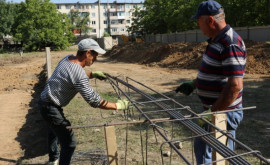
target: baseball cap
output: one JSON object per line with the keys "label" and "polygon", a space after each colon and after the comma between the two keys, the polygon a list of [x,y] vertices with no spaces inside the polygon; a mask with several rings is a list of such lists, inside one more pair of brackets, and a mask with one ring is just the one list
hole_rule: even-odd
{"label": "baseball cap", "polygon": [[90,38],[85,39],[81,40],[78,44],[78,50],[81,51],[93,50],[100,54],[104,54],[107,52],[101,48],[100,47],[98,43],[94,40]]}
{"label": "baseball cap", "polygon": [[199,7],[198,7],[196,15],[193,16],[189,19],[192,20],[197,19],[202,15],[214,15],[224,12],[224,10],[222,6],[217,2],[212,0],[207,0],[209,1],[205,1],[201,3],[200,3]]}

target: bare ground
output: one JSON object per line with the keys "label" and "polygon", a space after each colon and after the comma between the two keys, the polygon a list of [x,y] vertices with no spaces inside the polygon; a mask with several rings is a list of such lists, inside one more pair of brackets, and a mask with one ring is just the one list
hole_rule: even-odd
{"label": "bare ground", "polygon": [[[1,130],[0,141],[0,164],[20,164],[24,160],[28,160],[26,164],[44,164],[47,159],[45,143],[46,143],[46,135],[45,126],[37,110],[37,102],[41,91],[46,80],[44,70],[45,58],[37,57],[29,58],[13,57],[11,58],[0,58],[0,78],[1,82],[0,87],[0,126]],[[181,43],[164,45],[148,44],[144,45],[136,44],[115,47],[104,57],[99,57],[100,60],[85,70],[101,70],[109,73],[113,75],[118,75],[123,74],[141,82],[163,93],[169,93],[183,81],[196,78],[196,70],[201,58],[201,54],[204,49],[205,43],[199,44],[185,44]],[[269,75],[270,67],[269,56],[269,45],[262,43],[248,43],[249,57],[247,68],[247,74],[244,81],[245,85],[244,102],[244,106],[257,106],[256,110],[245,113],[245,118],[238,131],[239,137],[243,142],[254,149],[260,150],[266,158],[270,159],[270,140],[270,130],[269,113],[270,104],[269,100],[270,96]],[[58,61],[65,55],[76,52],[52,52],[53,60]],[[180,100],[187,105],[191,104],[191,100],[181,95]]]}

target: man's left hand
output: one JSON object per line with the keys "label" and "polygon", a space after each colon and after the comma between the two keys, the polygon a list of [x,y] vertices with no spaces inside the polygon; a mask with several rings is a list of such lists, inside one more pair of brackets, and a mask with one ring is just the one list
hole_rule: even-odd
{"label": "man's left hand", "polygon": [[98,80],[103,80],[107,79],[107,77],[104,72],[100,71],[93,71],[92,73],[92,77],[95,78],[100,79]]}
{"label": "man's left hand", "polygon": [[[203,115],[205,116],[200,116],[203,118],[209,121],[210,123],[212,120],[212,115]],[[201,119],[198,120],[198,124],[200,127],[204,127],[206,125],[204,124],[208,124]],[[205,114],[206,113],[211,113],[211,108],[210,108],[207,110],[202,112],[201,115]]]}

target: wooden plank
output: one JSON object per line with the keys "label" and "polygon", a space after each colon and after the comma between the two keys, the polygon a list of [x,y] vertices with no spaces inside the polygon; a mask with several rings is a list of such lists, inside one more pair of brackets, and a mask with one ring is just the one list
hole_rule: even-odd
{"label": "wooden plank", "polygon": [[[212,122],[214,125],[222,130],[227,130],[227,115],[225,114],[216,114],[212,115]],[[226,145],[227,138],[225,137],[227,136],[223,136],[221,137],[222,134],[219,132],[215,132],[213,136],[216,138],[218,138],[218,140],[222,143]],[[212,161],[214,161],[218,160],[223,159],[223,157],[215,151],[213,151],[212,154]],[[225,161],[220,161],[212,164],[216,165],[226,165],[228,161],[227,161],[223,160]],[[212,130],[215,131],[217,130]]]}
{"label": "wooden plank", "polygon": [[105,137],[107,153],[108,164],[111,165],[118,165],[118,156],[117,147],[115,131],[115,127],[113,126],[106,126],[105,128],[104,126],[105,133]]}
{"label": "wooden plank", "polygon": [[51,68],[51,60],[50,47],[46,47],[46,62],[47,76],[48,80],[49,79],[52,73]]}

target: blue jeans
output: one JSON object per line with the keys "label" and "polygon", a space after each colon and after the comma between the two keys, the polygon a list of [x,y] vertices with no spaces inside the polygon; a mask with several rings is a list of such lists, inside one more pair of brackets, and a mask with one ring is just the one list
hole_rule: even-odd
{"label": "blue jeans", "polygon": [[[66,119],[63,113],[63,109],[62,108],[50,103],[39,101],[39,106],[40,112],[42,116],[46,122],[48,126],[48,143],[49,157],[49,161],[53,161],[58,159],[60,156],[59,165],[69,165],[73,154],[76,147],[76,140],[74,134],[74,132],[70,129],[68,129],[65,127],[70,126],[70,122]],[[59,156],[58,142],[60,143],[61,149],[60,154]]]}
{"label": "blue jeans", "polygon": [[[197,163],[197,164],[201,164],[208,163],[212,162],[212,148],[211,148],[200,138],[195,138],[194,143],[194,150]],[[228,112],[227,115],[227,130],[229,134],[227,135],[234,137],[232,138],[236,138],[236,130],[243,118],[243,111],[238,111],[234,112]],[[235,146],[234,141],[228,138],[228,148],[231,148],[229,149],[234,150]],[[206,126],[205,129],[207,131],[212,131],[210,130],[209,130],[208,126]],[[236,108],[242,108],[242,105],[240,105]]]}

